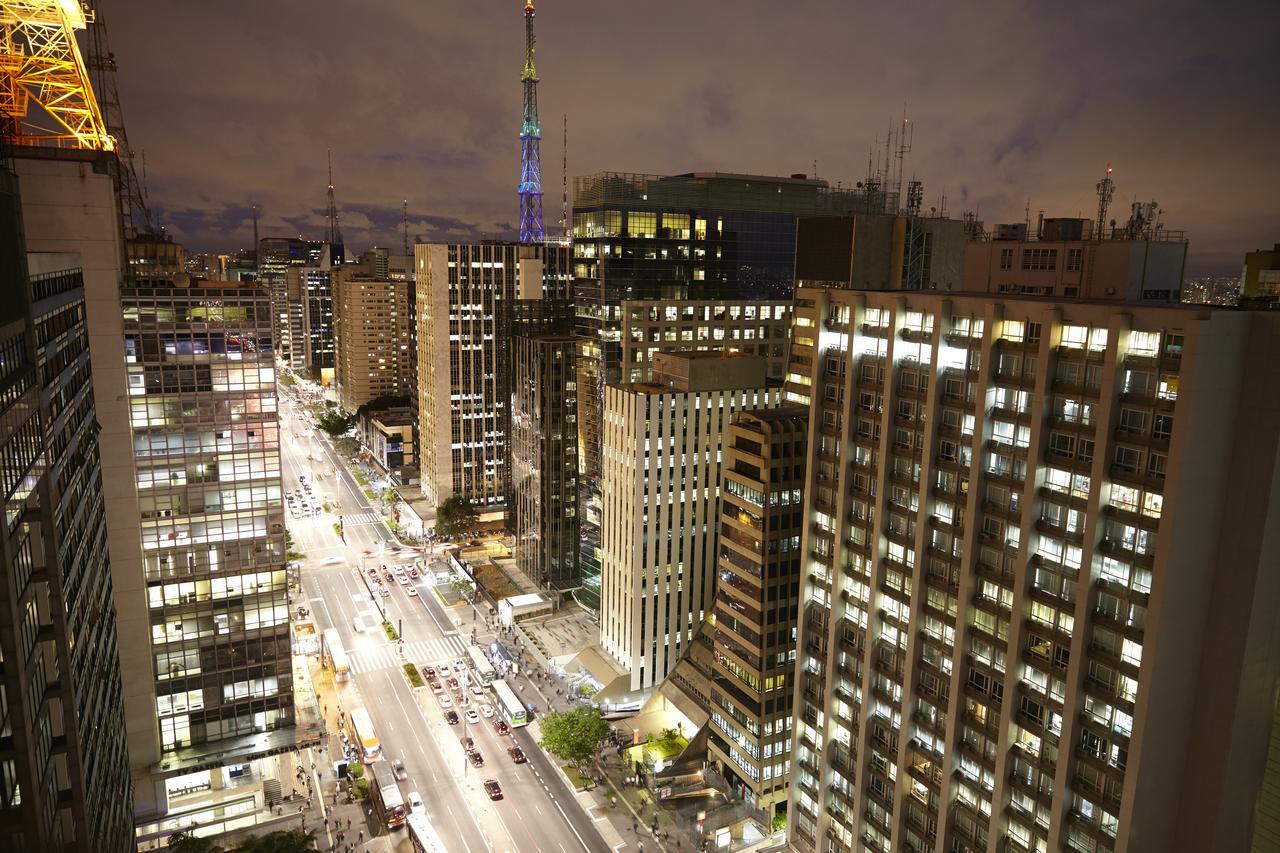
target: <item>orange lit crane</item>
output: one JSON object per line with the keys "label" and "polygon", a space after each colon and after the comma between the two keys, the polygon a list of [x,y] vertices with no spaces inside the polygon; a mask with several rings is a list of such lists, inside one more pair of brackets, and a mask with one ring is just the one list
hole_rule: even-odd
{"label": "orange lit crane", "polygon": [[[76,37],[77,31],[86,29],[90,18],[78,0],[0,0],[0,109],[19,123],[21,142],[100,150],[113,150],[116,142],[107,129],[92,88]],[[43,113],[55,126],[45,127],[39,124]]]}

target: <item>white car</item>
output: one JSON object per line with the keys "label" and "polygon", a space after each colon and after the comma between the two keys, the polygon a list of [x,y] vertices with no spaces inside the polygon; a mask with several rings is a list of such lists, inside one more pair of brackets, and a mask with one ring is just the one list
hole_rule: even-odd
{"label": "white car", "polygon": [[353,630],[357,633],[363,633],[365,629],[365,624],[361,617],[357,616],[353,617],[352,624]]}
{"label": "white car", "polygon": [[409,806],[409,810],[411,814],[426,814],[425,806],[420,796],[417,791],[411,791],[406,798]]}
{"label": "white car", "polygon": [[453,701],[447,694],[438,694],[439,703],[441,707],[447,709],[453,707]]}
{"label": "white car", "polygon": [[489,704],[482,704],[480,707],[480,711],[481,715],[487,719],[494,717],[494,712],[492,708]]}
{"label": "white car", "polygon": [[480,718],[474,709],[468,708],[465,713],[468,724],[477,724],[480,722]]}
{"label": "white car", "polygon": [[451,673],[450,665],[446,662],[447,663],[441,663],[438,668],[439,673],[443,676],[449,676]]}
{"label": "white car", "polygon": [[417,589],[413,586],[409,586],[406,590],[407,596],[414,597],[418,596]]}

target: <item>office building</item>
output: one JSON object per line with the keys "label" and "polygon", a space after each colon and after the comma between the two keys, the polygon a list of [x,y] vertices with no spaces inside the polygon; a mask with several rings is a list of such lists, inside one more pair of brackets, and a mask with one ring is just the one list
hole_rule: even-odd
{"label": "office building", "polygon": [[315,265],[321,256],[323,244],[295,238],[267,237],[259,240],[257,252],[257,281],[271,293],[272,329],[276,358],[289,369],[300,372],[304,370],[303,319],[303,307],[300,277],[289,278],[288,269]]}
{"label": "office building", "polygon": [[419,462],[422,490],[436,505],[455,495],[468,499],[480,512],[482,521],[500,522],[507,492],[508,428],[510,417],[511,386],[509,342],[502,340],[507,309],[515,300],[569,298],[568,247],[493,242],[477,244],[420,244],[416,246],[416,295]]}
{"label": "office building", "polygon": [[335,272],[334,372],[338,404],[345,411],[354,412],[362,405],[381,396],[409,396],[410,363],[408,298],[410,285],[404,280],[392,280],[385,274],[366,274],[353,265]]}
{"label": "office building", "polygon": [[517,300],[512,306],[510,326],[512,393],[511,397],[508,520],[516,540],[515,552],[518,568],[541,588],[570,589],[578,584],[578,449],[576,379],[576,339],[573,333],[573,305],[567,299]]}
{"label": "office building", "polygon": [[980,239],[970,242],[965,248],[961,290],[998,295],[1025,295],[1056,299],[1080,299],[1132,303],[1178,303],[1184,277],[1188,242],[1183,232],[1142,227],[1142,215],[1137,211],[1126,229],[1115,229],[1108,239],[1090,239],[1089,220],[1047,219],[1034,238]]}
{"label": "office building", "polygon": [[789,839],[800,850],[1040,851],[1243,850],[1262,777],[1280,664],[1271,635],[1280,602],[1280,543],[1270,533],[1280,521],[1280,408],[1273,390],[1280,381],[1280,317],[1266,312],[1028,298],[800,289],[787,398],[810,405],[792,797],[788,807]]}
{"label": "office building", "polygon": [[[0,739],[0,849],[45,850],[124,853],[133,849],[132,792],[104,498],[103,469],[89,351],[84,281],[80,255],[54,252],[27,253],[15,167],[7,152],[0,173],[0,209],[8,226],[0,234],[0,260],[6,273],[6,298],[0,305],[0,481],[5,513],[0,536],[0,702],[4,738]],[[97,165],[103,168],[101,188],[110,191],[109,159],[88,151],[19,150],[23,190],[42,198],[40,174]],[[48,217],[36,214],[34,242],[42,249]]]}
{"label": "office building", "polygon": [[621,382],[639,382],[647,379],[655,353],[686,350],[735,352],[760,355],[767,359],[769,377],[782,381],[787,361],[787,345],[791,322],[791,305],[789,300],[677,300],[637,300],[624,302],[621,307]]}
{"label": "office building", "polygon": [[167,280],[186,272],[186,253],[183,246],[173,241],[172,237],[164,234],[139,234],[126,239],[125,244],[129,275],[132,281],[144,281]]}
{"label": "office building", "polygon": [[642,696],[665,678],[706,618],[713,602],[719,520],[722,442],[734,413],[777,406],[781,390],[768,381],[765,359],[757,355],[710,352],[656,353],[651,381],[606,387],[603,451],[601,540],[605,571],[601,581],[601,646],[630,673],[630,689]]}
{"label": "office building", "polygon": [[889,200],[884,192],[832,188],[824,181],[797,175],[790,178],[712,173],[660,176],[604,172],[575,179],[573,207],[574,299],[578,310],[579,358],[579,426],[582,449],[583,588],[579,600],[595,607],[600,579],[600,456],[604,387],[630,379],[623,373],[623,301],[785,301],[792,296],[797,217],[882,212]]}
{"label": "office building", "polygon": [[708,757],[743,794],[746,801],[771,816],[785,812],[790,784],[789,768],[793,725],[792,700],[801,563],[800,540],[804,524],[803,499],[809,420],[807,407],[793,404],[770,410],[750,411],[735,415],[724,438],[714,616],[714,653],[709,706]]}
{"label": "office building", "polygon": [[161,753],[150,779],[162,811],[174,810],[175,801],[230,784],[283,778],[275,754],[319,741],[318,726],[295,726],[292,655],[285,557],[285,535],[269,293],[262,287],[127,288],[122,292],[123,333],[136,478],[150,630],[149,675],[153,680],[153,720]]}

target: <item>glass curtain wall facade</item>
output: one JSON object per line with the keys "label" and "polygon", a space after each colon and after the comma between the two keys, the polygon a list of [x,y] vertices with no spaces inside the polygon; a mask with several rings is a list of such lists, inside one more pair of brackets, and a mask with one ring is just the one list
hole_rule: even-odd
{"label": "glass curtain wall facade", "polygon": [[294,714],[279,443],[269,295],[264,288],[248,287],[183,289],[137,288],[123,291],[125,345],[156,682],[158,727],[164,752],[294,725]]}
{"label": "glass curtain wall facade", "polygon": [[622,303],[627,300],[786,300],[792,293],[797,216],[884,211],[885,194],[831,188],[823,180],[709,173],[662,176],[606,172],[575,178],[573,214],[573,283],[579,337],[579,420],[583,479],[582,601],[598,607],[600,567],[600,434],[605,386],[623,381]]}

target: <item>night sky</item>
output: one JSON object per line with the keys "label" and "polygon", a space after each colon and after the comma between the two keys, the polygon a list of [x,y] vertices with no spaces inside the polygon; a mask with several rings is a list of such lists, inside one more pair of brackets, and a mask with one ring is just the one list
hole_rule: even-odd
{"label": "night sky", "polygon": [[[865,176],[869,148],[907,111],[916,130],[905,172],[924,180],[926,209],[946,198],[951,216],[975,209],[988,225],[1037,215],[1094,217],[1094,186],[1108,162],[1116,169],[1112,216],[1124,221],[1131,201],[1158,199],[1166,227],[1187,229],[1192,243],[1188,274],[1238,273],[1244,252],[1280,242],[1280,115],[1275,108],[1280,2],[864,2],[852,0],[649,0],[540,0],[537,21],[546,221],[554,229],[561,212],[561,120],[568,113],[570,175],[609,170],[666,174],[702,170],[780,174],[807,172],[848,184]],[[250,203],[262,206],[261,234],[321,236],[324,225],[327,149],[332,148],[342,231],[350,247],[401,246],[401,201],[409,199],[411,241],[512,236],[516,222],[523,31],[521,0],[217,0],[118,0],[103,5],[119,67],[118,84],[132,147],[145,153],[150,201],[171,233],[192,250],[230,250],[251,245]]]}

